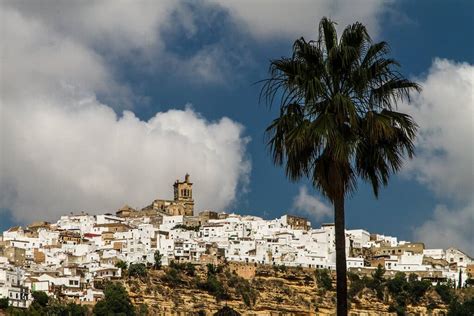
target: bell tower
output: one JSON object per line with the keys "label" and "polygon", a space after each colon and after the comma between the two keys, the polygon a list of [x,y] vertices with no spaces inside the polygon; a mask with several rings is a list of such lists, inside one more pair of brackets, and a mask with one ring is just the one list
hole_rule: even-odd
{"label": "bell tower", "polygon": [[174,201],[184,206],[184,215],[188,216],[192,216],[194,212],[194,202],[192,193],[192,189],[193,183],[190,182],[190,177],[187,173],[183,182],[176,180],[173,186],[174,190]]}

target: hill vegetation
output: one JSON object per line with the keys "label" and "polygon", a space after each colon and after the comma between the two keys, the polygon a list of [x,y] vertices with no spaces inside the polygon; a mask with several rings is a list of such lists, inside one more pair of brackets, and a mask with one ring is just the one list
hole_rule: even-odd
{"label": "hill vegetation", "polygon": [[[87,307],[72,303],[61,302],[48,297],[44,292],[33,292],[34,301],[28,310],[24,310],[8,307],[2,300],[0,310],[9,315],[50,315],[55,316],[118,315],[151,315],[183,313],[194,315],[235,315],[252,313],[254,315],[282,314],[315,315],[332,315],[335,311],[335,277],[330,271],[280,266],[258,266],[238,264],[204,265],[173,262],[167,266],[158,265],[147,267],[140,264],[131,264],[120,281],[104,284],[105,298],[93,307]],[[433,285],[426,281],[418,280],[415,275],[406,275],[400,272],[391,278],[386,278],[384,269],[380,267],[370,275],[348,274],[349,288],[349,306],[352,314],[377,315],[391,315],[422,314],[456,316],[473,315],[474,307],[474,288],[455,289],[451,283]],[[250,271],[251,276],[244,273],[246,277],[240,276],[242,271]]]}

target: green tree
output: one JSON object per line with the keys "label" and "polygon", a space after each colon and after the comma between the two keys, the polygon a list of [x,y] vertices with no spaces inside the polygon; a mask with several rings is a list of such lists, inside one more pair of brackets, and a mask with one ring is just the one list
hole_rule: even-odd
{"label": "green tree", "polygon": [[321,270],[316,270],[316,282],[318,286],[318,287],[322,288],[326,290],[333,290],[332,281],[331,275],[329,270],[325,269],[319,269]]}
{"label": "green tree", "polygon": [[130,264],[128,271],[129,276],[134,277],[146,277],[147,275],[147,269],[145,264],[141,263],[136,263],[134,264]]}
{"label": "green tree", "polygon": [[61,303],[56,300],[52,301],[52,303],[50,299],[50,303],[48,305],[47,311],[46,315],[63,316],[84,316],[88,315],[88,310],[86,306],[82,306],[74,303],[64,304]]}
{"label": "green tree", "polygon": [[474,315],[474,297],[470,297],[472,298],[468,299],[462,303],[456,300],[453,300],[449,306],[448,312],[448,316],[470,316]]}
{"label": "green tree", "polygon": [[154,253],[154,268],[157,269],[161,269],[162,265],[162,258],[163,256],[158,249]]}
{"label": "green tree", "polygon": [[358,22],[346,27],[339,40],[334,22],[324,17],[319,24],[319,38],[315,41],[306,41],[303,37],[294,42],[292,57],[272,60],[270,64],[270,78],[263,81],[261,96],[271,106],[277,97],[281,99],[279,115],[266,129],[268,143],[275,165],[285,165],[287,177],[294,182],[307,176],[318,190],[330,200],[334,207],[337,283],[337,315],[347,315],[347,290],[345,244],[345,198],[356,190],[358,177],[370,183],[376,197],[381,186],[388,184],[389,176],[400,169],[404,156],[412,157],[417,126],[409,115],[395,111],[397,102],[409,98],[411,92],[420,90],[419,85],[404,78],[399,71],[399,64],[387,56],[389,49],[387,42],[373,43],[364,25]]}
{"label": "green tree", "polygon": [[8,298],[6,297],[4,298],[0,298],[0,309],[2,309],[3,310],[8,308],[9,304]]}
{"label": "green tree", "polygon": [[389,291],[392,295],[395,295],[402,292],[406,290],[408,284],[405,273],[401,272],[397,272],[394,277],[386,282],[387,287]]}
{"label": "green tree", "polygon": [[121,260],[119,260],[115,265],[115,267],[122,269],[122,271],[127,269],[128,265],[125,261]]}
{"label": "green tree", "polygon": [[32,298],[33,296],[33,301],[32,305],[33,305],[37,308],[43,308],[47,306],[49,301],[49,298],[47,293],[39,291],[35,291],[31,293]]}
{"label": "green tree", "polygon": [[435,286],[435,290],[439,295],[442,300],[445,304],[450,304],[453,299],[454,299],[455,295],[453,285],[449,282],[443,284],[439,283]]}
{"label": "green tree", "polygon": [[120,283],[108,283],[104,291],[104,299],[98,302],[94,307],[93,311],[94,315],[99,316],[119,315],[130,316],[135,316],[135,310],[133,306],[126,290]]}

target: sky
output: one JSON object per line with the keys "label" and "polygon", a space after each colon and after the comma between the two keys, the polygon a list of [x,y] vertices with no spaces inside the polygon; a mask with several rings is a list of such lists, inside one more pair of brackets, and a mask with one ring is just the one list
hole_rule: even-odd
{"label": "sky", "polygon": [[142,208],[156,198],[172,198],[172,183],[189,172],[194,185],[196,211],[211,210],[251,214],[270,219],[288,213],[309,217],[314,227],[332,220],[332,206],[306,181],[288,182],[281,167],[274,166],[265,143],[264,130],[279,111],[259,103],[260,80],[268,78],[269,60],[290,56],[293,42],[298,38],[316,39],[319,19],[326,16],[336,21],[338,32],[357,20],[366,25],[373,41],[387,41],[391,48],[390,55],[401,63],[403,75],[423,85],[423,91],[398,109],[411,114],[420,127],[416,143],[416,158],[406,162],[400,173],[393,176],[376,200],[367,184],[359,183],[358,190],[346,203],[346,224],[349,229],[359,228],[408,240],[425,242],[428,247],[457,247],[474,256],[474,142],[474,42],[472,38],[474,1],[387,1],[369,0],[349,1],[261,0],[145,1],[104,0],[92,2],[0,0],[0,229],[37,220],[55,220],[61,215],[84,210],[91,213],[113,212],[124,204]]}

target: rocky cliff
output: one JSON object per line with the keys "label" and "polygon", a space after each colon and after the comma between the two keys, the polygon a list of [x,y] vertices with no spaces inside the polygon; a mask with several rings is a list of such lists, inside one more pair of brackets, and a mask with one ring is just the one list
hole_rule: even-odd
{"label": "rocky cliff", "polygon": [[[326,290],[318,286],[314,269],[288,268],[279,268],[264,266],[230,265],[215,267],[210,272],[208,267],[200,265],[196,266],[178,265],[157,270],[150,270],[147,277],[138,278],[132,277],[125,277],[122,281],[128,290],[131,298],[136,305],[146,304],[149,314],[156,315],[164,314],[185,315],[193,314],[200,315],[210,315],[226,304],[244,315],[335,315],[335,292],[331,290]],[[389,312],[390,298],[383,301],[379,299],[374,291],[366,288],[350,299],[350,315],[397,315]],[[419,315],[446,315],[446,307],[438,295],[433,291],[429,291],[418,305],[407,305],[406,314]]]}

